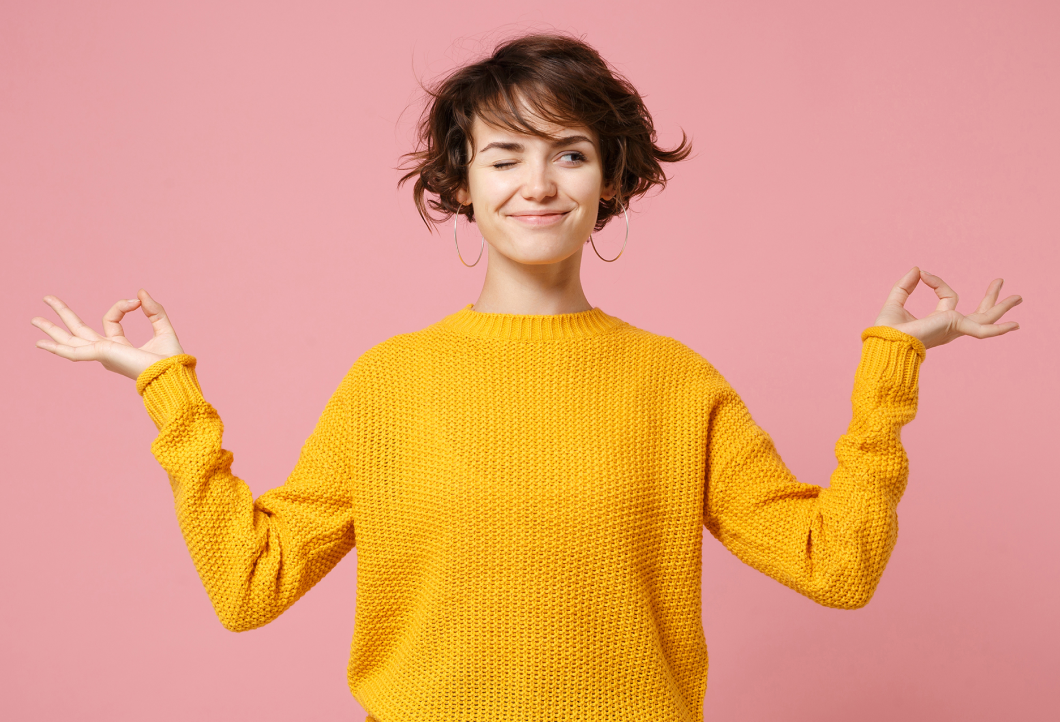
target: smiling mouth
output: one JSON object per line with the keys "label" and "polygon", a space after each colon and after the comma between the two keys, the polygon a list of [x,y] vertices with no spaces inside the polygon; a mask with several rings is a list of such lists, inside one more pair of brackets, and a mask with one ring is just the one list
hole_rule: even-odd
{"label": "smiling mouth", "polygon": [[550,225],[557,222],[567,215],[569,212],[560,212],[544,214],[513,214],[509,216],[526,225],[537,226],[543,226]]}

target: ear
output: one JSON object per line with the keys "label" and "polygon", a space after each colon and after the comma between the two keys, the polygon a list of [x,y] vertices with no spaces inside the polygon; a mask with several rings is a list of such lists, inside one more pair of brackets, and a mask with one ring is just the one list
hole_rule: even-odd
{"label": "ear", "polygon": [[459,188],[454,195],[457,202],[463,205],[469,205],[471,202],[470,193],[464,188]]}
{"label": "ear", "polygon": [[610,201],[616,194],[615,184],[612,182],[608,182],[604,187],[601,196],[601,200],[606,201]]}

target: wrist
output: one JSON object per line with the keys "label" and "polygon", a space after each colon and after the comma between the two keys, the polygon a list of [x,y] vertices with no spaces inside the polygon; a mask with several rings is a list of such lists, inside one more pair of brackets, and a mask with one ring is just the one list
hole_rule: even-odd
{"label": "wrist", "polygon": [[926,357],[927,345],[918,337],[900,328],[887,324],[882,324],[878,324],[867,329],[862,333],[861,337],[863,341],[869,337],[876,337],[895,342],[902,343],[912,348],[923,361]]}

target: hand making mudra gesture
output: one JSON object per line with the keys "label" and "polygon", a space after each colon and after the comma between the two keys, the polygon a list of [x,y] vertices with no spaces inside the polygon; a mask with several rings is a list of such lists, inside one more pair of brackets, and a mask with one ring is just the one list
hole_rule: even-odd
{"label": "hand making mudra gesture", "polygon": [[[106,369],[134,379],[154,363],[165,358],[184,353],[172,324],[163,307],[141,288],[136,299],[117,301],[103,317],[103,337],[85,323],[56,296],[47,296],[43,299],[59,315],[69,331],[41,317],[34,317],[31,322],[50,336],[52,340],[38,340],[36,346],[73,361],[100,361]],[[997,301],[1004,279],[994,278],[974,313],[965,315],[956,310],[959,295],[940,278],[914,267],[898,281],[892,289],[874,325],[891,327],[917,338],[928,348],[939,346],[965,335],[982,339],[1001,335],[1020,328],[1017,322],[997,323],[1006,312],[1023,301],[1017,294]],[[125,336],[120,322],[126,313],[133,311],[139,304],[153,326],[154,336],[141,347],[135,349]],[[921,279],[940,297],[935,312],[918,320],[903,306]]]}

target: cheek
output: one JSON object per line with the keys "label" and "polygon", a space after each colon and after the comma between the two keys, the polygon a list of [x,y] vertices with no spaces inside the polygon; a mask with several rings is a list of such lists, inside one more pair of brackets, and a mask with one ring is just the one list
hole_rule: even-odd
{"label": "cheek", "polygon": [[595,174],[586,174],[573,179],[569,189],[570,194],[584,204],[594,206],[599,201],[601,193],[601,179],[599,175]]}
{"label": "cheek", "polygon": [[486,210],[494,209],[502,205],[518,189],[519,185],[513,174],[470,172],[469,177],[469,186],[473,202],[477,200],[481,209]]}

